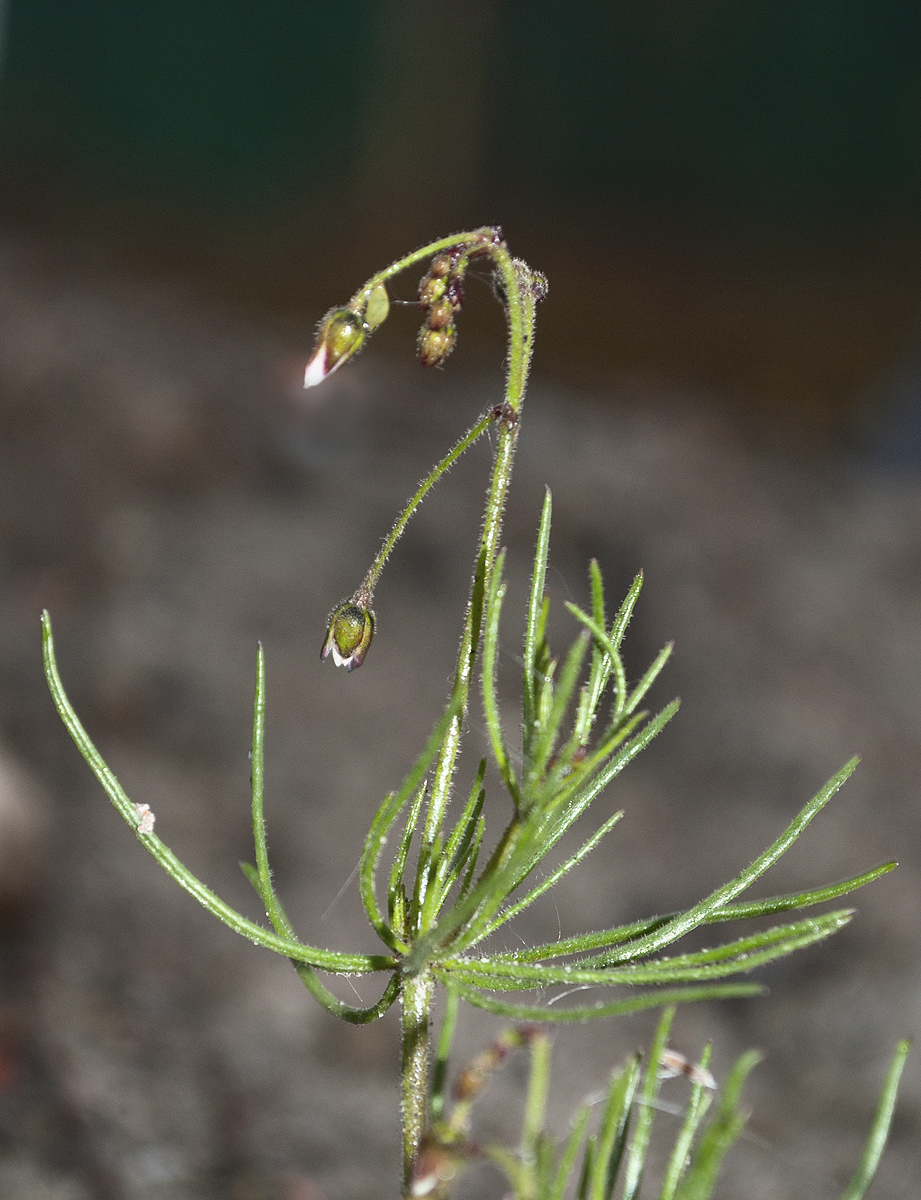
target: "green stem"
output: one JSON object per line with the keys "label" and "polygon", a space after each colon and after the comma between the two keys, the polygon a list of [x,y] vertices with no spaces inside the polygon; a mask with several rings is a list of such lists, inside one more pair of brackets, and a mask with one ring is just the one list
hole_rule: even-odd
{"label": "green stem", "polygon": [[404,1194],[408,1195],[412,1172],[426,1125],[429,1063],[430,1016],[434,985],[433,977],[426,972],[415,976],[404,976],[402,980],[402,1103],[403,1129],[403,1174]]}
{"label": "green stem", "polygon": [[402,535],[410,518],[429,490],[454,463],[496,420],[499,414],[498,410],[491,409],[481,417],[473,427],[464,435],[421,483],[394,525],[390,533],[383,543],[364,579],[352,597],[352,603],[367,609],[372,605],[374,590],[382,570],[396,543]]}
{"label": "green stem", "polygon": [[[438,887],[428,888],[435,877],[434,853],[440,838],[453,780],[491,579],[495,564],[510,481],[522,405],[531,358],[536,301],[543,295],[543,281],[513,259],[496,231],[486,228],[440,240],[398,261],[368,281],[352,302],[367,299],[376,287],[409,266],[443,250],[461,247],[468,254],[489,254],[498,270],[504,295],[509,337],[508,368],[504,404],[486,414],[423,482],[382,547],[362,586],[370,596],[384,563],[411,514],[429,488],[451,464],[494,420],[498,425],[497,443],[472,585],[459,646],[452,693],[458,706],[449,722],[434,771],[425,821],[415,889],[416,933],[423,933],[437,918]],[[415,1160],[426,1123],[429,1059],[429,1029],[434,980],[421,961],[416,972],[402,977],[402,1072],[404,1187],[408,1190]],[[360,588],[355,602],[367,606],[368,601]]]}
{"label": "green stem", "polygon": [[423,261],[443,251],[465,246],[471,250],[492,247],[491,256],[496,260],[498,247],[494,245],[499,233],[497,227],[487,226],[471,231],[467,231],[447,236],[430,243],[411,253],[397,260],[371,277],[362,287],[353,299],[352,303],[370,295],[376,287],[394,277],[415,264]]}
{"label": "green stem", "polygon": [[428,878],[432,869],[431,854],[443,824],[451,789],[483,622],[486,601],[498,550],[519,427],[519,418],[532,354],[535,305],[543,291],[526,267],[511,258],[503,245],[492,248],[492,256],[502,275],[509,332],[509,354],[505,396],[506,414],[500,423],[496,450],[468,607],[458,652],[454,689],[462,698],[460,710],[449,727],[435,771],[423,835],[423,852],[420,861],[421,932],[438,917],[432,906],[425,905]]}
{"label": "green stem", "polygon": [[435,770],[424,832],[424,843],[428,848],[432,846],[443,823],[460,744],[461,732],[467,709],[470,687],[482,625],[484,605],[501,533],[501,525],[511,474],[518,424],[503,423],[500,427],[491,483],[488,495],[475,572],[459,649],[453,691],[462,696],[461,708],[449,726]]}

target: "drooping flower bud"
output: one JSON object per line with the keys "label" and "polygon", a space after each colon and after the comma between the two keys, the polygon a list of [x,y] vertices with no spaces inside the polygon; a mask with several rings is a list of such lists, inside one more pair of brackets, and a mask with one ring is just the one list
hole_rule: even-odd
{"label": "drooping flower bud", "polygon": [[456,326],[451,323],[442,328],[432,329],[425,324],[420,331],[417,343],[417,351],[420,364],[425,367],[432,367],[440,365],[448,356],[454,348],[456,341]]}
{"label": "drooping flower bud", "polygon": [[450,300],[445,296],[432,305],[428,313],[427,324],[428,328],[435,330],[443,329],[453,318],[455,310]]}
{"label": "drooping flower bud", "polygon": [[389,296],[384,283],[379,283],[368,290],[360,292],[350,301],[349,306],[331,309],[320,323],[314,353],[305,369],[304,387],[314,387],[360,350],[367,336],[387,318],[390,306]]}
{"label": "drooping flower bud", "polygon": [[305,370],[304,387],[311,387],[318,384],[359,350],[365,339],[367,327],[361,315],[348,308],[334,308],[327,313],[320,325],[314,352]]}
{"label": "drooping flower bud", "polygon": [[426,309],[437,303],[446,294],[447,286],[444,280],[425,277],[420,285],[419,294],[419,303],[421,308]]}
{"label": "drooping flower bud", "polygon": [[372,611],[359,606],[352,601],[345,601],[334,609],[330,616],[327,635],[321,653],[321,660],[326,660],[331,653],[336,666],[346,666],[349,671],[361,666],[374,635],[374,616]]}

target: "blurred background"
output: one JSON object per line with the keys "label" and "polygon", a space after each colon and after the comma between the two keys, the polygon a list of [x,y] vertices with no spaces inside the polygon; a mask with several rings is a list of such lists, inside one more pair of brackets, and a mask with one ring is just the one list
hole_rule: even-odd
{"label": "blurred background", "polygon": [[[615,596],[643,566],[648,586],[632,629],[633,674],[672,636],[679,648],[656,699],[684,698],[682,716],[608,800],[628,816],[569,891],[522,927],[540,939],[687,904],[752,858],[850,754],[864,752],[864,765],[803,849],[764,886],[768,893],[844,877],[896,856],[903,867],[856,900],[861,916],[835,943],[763,973],[770,998],[683,1013],[675,1040],[690,1055],[712,1036],[719,1068],[752,1043],[768,1054],[752,1083],[753,1132],[730,1169],[725,1196],[836,1198],[854,1163],[890,1047],[919,1026],[921,647],[921,9],[905,0],[629,0],[625,3],[476,0],[436,9],[417,0],[310,2],[0,0],[0,738],[0,1192],[16,1199],[312,1200],[365,1195],[396,1167],[395,1022],[342,1030],[311,1004],[288,967],[233,940],[156,872],[108,808],[54,717],[39,673],[37,612],[51,609],[70,694],[134,799],[152,805],[163,837],[230,901],[254,911],[235,863],[247,855],[247,729],[254,642],[266,643],[270,694],[270,808],[278,881],[307,941],[370,948],[348,880],[370,812],[410,763],[446,690],[488,457],[479,446],[427,502],[385,573],[376,604],[380,632],[364,670],[349,678],[316,662],[328,608],[352,590],[416,479],[501,391],[503,327],[488,287],[468,287],[458,350],[443,373],[413,367],[414,310],[397,308],[361,359],[313,394],[298,388],[317,318],[392,258],[451,230],[501,222],[513,251],[550,277],[508,531],[512,585],[521,588],[545,482],[556,494],[554,597],[584,599],[586,559],[598,556]],[[561,1035],[559,1113],[647,1037],[650,1020],[606,1026],[611,1056],[602,1062],[597,1031]],[[877,1197],[917,1195],[921,1076],[912,1064]],[[493,1122],[503,1129],[520,1078],[496,1086]],[[444,644],[420,647],[412,631],[439,614]],[[496,1028],[471,1017],[462,1044],[472,1053]],[[506,674],[511,699],[519,627],[508,621]],[[498,1180],[484,1171],[467,1194],[497,1195]],[[394,285],[394,298],[413,301],[415,276]],[[341,723],[361,732],[343,752]]]}

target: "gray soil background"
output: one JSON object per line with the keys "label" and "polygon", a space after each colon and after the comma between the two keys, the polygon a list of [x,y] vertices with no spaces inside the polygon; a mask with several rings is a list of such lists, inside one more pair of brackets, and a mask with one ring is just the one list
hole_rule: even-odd
{"label": "gray soil background", "polygon": [[[398,1194],[397,1024],[394,1013],[361,1030],[339,1024],[314,1004],[286,962],[233,936],[160,872],[109,805],[56,719],[40,673],[38,612],[51,610],[64,682],[85,723],[134,801],[151,805],[162,838],[225,899],[257,918],[259,909],[236,863],[251,856],[247,762],[256,640],[264,642],[268,674],[267,816],[276,883],[304,939],[338,949],[374,949],[351,878],[371,813],[412,762],[446,696],[489,458],[478,445],[424,504],[383,576],[376,601],[378,633],[364,668],[350,676],[318,661],[328,608],[352,591],[414,484],[485,406],[501,399],[501,367],[460,351],[445,371],[423,374],[411,364],[413,316],[396,314],[407,367],[399,370],[375,348],[310,396],[297,388],[311,332],[288,336],[210,310],[178,291],[130,280],[11,234],[0,236],[0,452],[3,484],[0,652],[3,752],[0,780],[0,1196],[14,1200],[346,1200]],[[573,394],[541,378],[540,340],[506,531],[509,581],[502,682],[513,727],[521,605],[544,485],[555,494],[551,581],[557,646],[572,633],[562,602],[587,600],[587,559],[598,557],[614,603],[641,567],[647,579],[626,647],[633,678],[668,639],[677,650],[652,700],[684,699],[679,717],[598,803],[602,815],[623,807],[625,819],[574,876],[520,921],[520,937],[539,940],[687,906],[750,861],[852,753],[864,755],[857,775],[757,891],[762,895],[835,881],[896,857],[901,868],[856,896],[857,919],[832,941],[757,972],[767,997],[679,1011],[672,1044],[694,1058],[711,1038],[717,1076],[749,1045],[766,1054],[746,1091],[754,1115],[717,1194],[727,1200],[833,1200],[853,1170],[892,1046],[920,1025],[921,478],[888,476],[850,457],[805,460],[780,438],[768,449],[729,425],[709,401],[642,380],[609,379],[594,395]],[[562,1132],[573,1105],[650,1036],[652,1014],[561,1032],[551,1113]],[[921,1180],[921,1068],[910,1059],[890,1147],[871,1195],[878,1200],[914,1200]],[[514,1137],[524,1075],[515,1063],[486,1092],[475,1135]],[[461,1057],[487,1045],[502,1023],[470,1012],[460,1028]],[[480,1166],[459,1194],[501,1196],[499,1176]],[[476,708],[464,767],[471,772],[484,743]],[[679,1100],[687,1081],[666,1083],[663,1096]],[[378,985],[367,979],[356,990],[369,1003]],[[492,787],[498,823],[508,802]]]}

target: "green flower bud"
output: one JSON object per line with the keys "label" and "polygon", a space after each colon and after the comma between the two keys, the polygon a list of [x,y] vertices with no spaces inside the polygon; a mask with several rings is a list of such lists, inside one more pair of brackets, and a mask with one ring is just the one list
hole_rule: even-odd
{"label": "green flower bud", "polygon": [[449,324],[440,329],[432,329],[425,325],[420,331],[417,343],[418,358],[422,366],[429,367],[440,365],[453,350],[456,340],[456,326]]}
{"label": "green flower bud", "polygon": [[420,283],[419,294],[419,300],[421,308],[429,308],[440,301],[446,294],[448,285],[445,279],[440,277],[436,278],[427,274]]}
{"label": "green flower bud", "polygon": [[361,315],[348,308],[334,308],[327,313],[320,325],[315,350],[306,368],[304,382],[305,387],[315,386],[356,353],[362,346],[368,328]]}
{"label": "green flower bud", "polygon": [[351,601],[344,601],[330,614],[328,632],[321,653],[321,660],[326,660],[331,653],[336,666],[346,666],[349,672],[361,665],[371,643],[374,631],[374,615],[370,610],[363,608]]}

